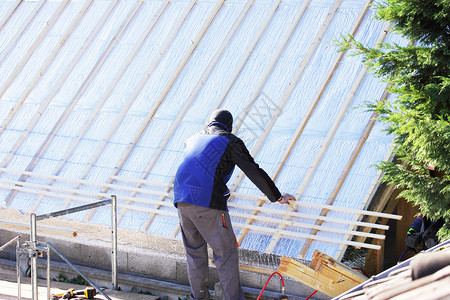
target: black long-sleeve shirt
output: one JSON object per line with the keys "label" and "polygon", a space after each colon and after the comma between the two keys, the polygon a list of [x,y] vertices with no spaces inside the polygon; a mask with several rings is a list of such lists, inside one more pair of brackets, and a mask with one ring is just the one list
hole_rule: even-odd
{"label": "black long-sleeve shirt", "polygon": [[229,197],[229,191],[226,183],[230,178],[235,167],[237,165],[245,174],[268,198],[272,202],[277,201],[281,196],[281,194],[273,181],[263,169],[256,163],[241,139],[224,129],[219,125],[213,125],[188,139],[185,144],[185,156],[176,173],[174,187],[174,193],[175,197],[174,201],[175,207],[178,202],[185,202],[196,205],[222,210],[227,210],[227,201]]}

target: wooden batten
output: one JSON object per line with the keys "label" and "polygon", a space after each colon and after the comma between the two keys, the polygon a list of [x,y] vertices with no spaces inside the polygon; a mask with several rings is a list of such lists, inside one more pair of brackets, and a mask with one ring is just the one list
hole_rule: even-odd
{"label": "wooden batten", "polygon": [[350,268],[335,260],[329,256],[317,250],[315,250],[310,268],[303,264],[292,258],[282,257],[278,270],[281,273],[286,276],[296,280],[331,297],[335,297],[341,294],[367,280],[365,277],[355,272]]}
{"label": "wooden batten", "polygon": [[[69,237],[75,237],[77,236],[77,232],[72,231],[59,228],[46,227],[42,226],[38,226],[37,229],[37,233],[42,234],[46,234],[62,236]],[[28,231],[30,230],[30,226],[28,225],[17,223],[16,222],[0,221],[0,228],[24,231]]]}

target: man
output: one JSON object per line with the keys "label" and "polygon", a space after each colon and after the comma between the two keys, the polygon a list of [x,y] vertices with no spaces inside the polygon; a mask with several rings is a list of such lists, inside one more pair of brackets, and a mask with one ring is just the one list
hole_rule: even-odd
{"label": "man", "polygon": [[215,263],[225,298],[231,300],[239,300],[244,299],[239,277],[239,262],[237,246],[227,207],[227,200],[230,194],[226,184],[230,178],[236,164],[249,178],[268,198],[272,202],[278,202],[282,204],[289,204],[289,200],[296,200],[293,196],[286,194],[281,194],[270,177],[255,162],[241,139],[231,133],[232,129],[233,118],[230,112],[226,110],[215,110],[210,117],[210,122],[206,129],[188,139],[185,143],[185,156],[176,173],[174,185],[174,204],[178,209],[183,241],[186,251],[189,281],[191,286],[191,299],[209,299],[209,294],[207,286],[208,276],[208,264],[207,243],[212,248]]}

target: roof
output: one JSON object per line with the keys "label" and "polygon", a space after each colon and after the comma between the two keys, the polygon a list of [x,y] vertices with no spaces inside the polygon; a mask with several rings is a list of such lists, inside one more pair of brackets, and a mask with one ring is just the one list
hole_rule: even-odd
{"label": "roof", "polygon": [[[353,34],[358,41],[371,45],[383,40],[406,44],[401,38],[388,32],[389,25],[373,19],[372,1],[338,0],[260,0],[238,1],[188,0],[158,1],[78,0],[0,1],[0,89],[0,196],[4,207],[41,214],[117,195],[119,200],[119,227],[180,239],[179,227],[171,192],[175,171],[182,158],[183,140],[203,128],[210,113],[217,108],[229,109],[235,117],[234,132],[245,141],[258,163],[273,178],[280,190],[298,196],[298,205],[285,206],[270,203],[238,169],[228,183],[233,194],[229,205],[236,235],[241,248],[288,256],[310,258],[316,248],[335,258],[341,257],[347,246],[378,247],[364,242],[364,238],[384,238],[355,230],[359,227],[387,229],[384,225],[359,222],[376,189],[381,175],[372,165],[391,156],[392,137],[383,132],[384,125],[375,121],[376,115],[361,107],[365,102],[381,101],[389,96],[385,91],[386,83],[372,76],[362,64],[361,57],[338,51],[333,42],[342,35]],[[97,224],[110,224],[108,208],[98,208],[94,211],[74,213],[71,218]],[[353,236],[363,237],[361,244],[351,241]]]}
{"label": "roof", "polygon": [[355,300],[374,299],[394,299],[398,300],[403,299],[419,298],[434,299],[447,299],[450,295],[450,258],[450,240],[417,255],[377,275],[360,285],[333,299],[338,300],[351,299]]}

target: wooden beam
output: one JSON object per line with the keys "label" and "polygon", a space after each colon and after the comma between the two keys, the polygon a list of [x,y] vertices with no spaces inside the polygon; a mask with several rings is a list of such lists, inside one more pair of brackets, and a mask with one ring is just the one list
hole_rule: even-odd
{"label": "wooden beam", "polygon": [[[271,228],[260,226],[251,225],[239,223],[236,223],[232,226],[249,228],[253,230],[272,234],[277,233],[283,235],[299,238],[311,238],[332,243],[352,245],[352,246],[373,249],[380,249],[377,245],[366,244],[343,240],[341,239],[335,239],[288,231],[281,232],[275,228]],[[76,200],[85,203],[91,203],[92,200],[85,197],[75,196],[74,193],[69,194],[65,193],[61,194],[47,189],[41,190],[36,189],[37,184],[25,182],[15,185],[7,182],[9,180],[1,179],[4,183],[0,182],[0,188],[13,188],[18,191],[29,193],[39,194],[57,198]],[[119,207],[124,208],[163,215],[167,215],[175,217],[177,216],[177,212],[173,210],[162,210],[153,208],[149,208],[141,206],[133,206],[125,204],[120,204]],[[98,196],[105,197],[108,195],[96,192],[92,192],[80,190],[77,192],[82,195],[98,197]],[[136,201],[140,200],[141,202],[146,203],[155,204],[155,201],[149,201],[145,199],[139,199],[135,198],[129,199],[125,197],[121,197],[121,199]],[[171,203],[160,201],[157,204],[173,207]],[[63,190],[64,188],[52,187],[56,191],[59,189]],[[274,222],[278,222],[278,219],[273,219]]]}
{"label": "wooden beam", "polygon": [[[4,59],[10,54],[10,52],[15,46],[17,42],[25,30],[30,24],[31,22],[42,7],[46,1],[47,0],[39,0],[41,1],[37,2],[34,8],[27,17],[21,24],[16,33],[11,39],[7,46],[3,49],[1,54],[0,55],[0,65],[3,64]],[[3,131],[4,127],[3,123],[0,129],[0,135]]]}
{"label": "wooden beam", "polygon": [[[94,0],[87,1],[74,20],[51,52],[44,63],[38,71],[32,80],[28,85],[26,89],[19,99],[17,103],[22,103],[25,101],[29,94],[35,87],[38,82],[43,76],[50,65],[53,61],[56,55],[63,46],[93,1]],[[7,156],[6,161],[9,162],[12,158],[15,153],[20,147],[26,139],[31,130],[32,130],[42,115],[42,110],[38,108],[38,111],[34,114],[32,118],[28,123],[26,127],[22,132],[17,140],[9,152],[9,156]],[[6,165],[4,161],[3,165]]]}
{"label": "wooden beam", "polygon": [[[267,28],[280,4],[282,0],[276,0],[269,11],[264,20],[261,24],[257,32],[253,38],[250,44],[243,53],[243,56],[234,70],[233,74],[228,82],[226,87],[221,94],[220,98],[216,102],[214,107],[212,111],[213,111],[221,107],[224,101],[235,82],[248,60],[248,59],[253,52],[256,46]],[[205,121],[208,122],[208,120]]]}
{"label": "wooden beam", "polygon": [[[181,16],[173,28],[170,35],[165,41],[157,53],[157,54],[152,60],[144,75],[141,79],[137,87],[127,102],[127,105],[123,107],[119,115],[116,119],[116,123],[121,122],[124,118],[129,109],[141,92],[147,82],[148,79],[151,75],[159,63],[161,58],[166,52],[168,48],[173,41],[177,35],[181,27],[190,13],[192,9],[197,2],[197,0],[191,0],[186,7]],[[108,182],[111,183],[116,180],[120,180],[117,175],[128,158],[138,139],[135,138],[132,146],[128,147],[126,151],[122,155],[120,159],[118,164],[114,169],[113,174],[109,176]],[[105,185],[101,192],[106,192],[109,188],[109,186]],[[122,219],[123,213],[118,217],[118,223]],[[137,183],[143,180],[137,179],[132,180]],[[155,106],[151,109],[155,110],[159,107],[160,103],[156,108]],[[161,184],[155,183],[158,185],[167,185],[165,184]],[[169,192],[170,188],[166,190]]]}
{"label": "wooden beam", "polygon": [[[284,50],[294,31],[301,19],[310,3],[310,0],[303,2],[301,9],[297,13],[294,18],[289,27],[274,56],[274,57],[269,65],[266,69],[263,76],[255,90],[253,91],[253,95],[250,100],[240,118],[238,118],[235,127],[236,132],[240,128],[245,117],[248,113],[256,100],[256,99],[274,68],[279,58]],[[240,244],[248,232],[248,229],[244,229],[239,232],[236,238],[239,245]],[[243,177],[238,175],[237,179],[234,183],[235,189],[243,181]],[[257,199],[259,200],[254,206],[260,207],[267,201],[264,199]],[[262,142],[260,142],[251,150],[258,151],[262,144]],[[246,220],[246,224],[253,224],[253,217]],[[255,215],[259,212],[255,210],[253,213]],[[271,122],[271,129],[274,123],[275,122]],[[232,197],[235,197],[234,192]],[[264,136],[264,139],[268,136]]]}
{"label": "wooden beam", "polygon": [[[167,145],[187,112],[191,107],[201,89],[222,55],[232,38],[244,19],[255,0],[249,0],[243,9],[224,39],[221,45],[217,51],[193,89],[176,118],[172,123],[169,129],[165,135],[165,139],[161,141],[157,149],[146,167],[144,172],[141,177],[146,178],[153,168],[163,151]],[[144,232],[149,227],[155,216],[150,216],[147,221],[143,226]],[[176,234],[176,229],[172,235]],[[214,14],[217,15],[218,11]],[[174,178],[170,180],[174,181]]]}
{"label": "wooden beam", "polygon": [[[303,195],[303,194],[316,171],[321,160],[338,129],[354,98],[354,97],[367,73],[369,66],[364,66],[361,70],[345,100],[333,123],[331,128],[328,132],[319,150],[314,159],[314,162],[310,166],[299,189],[299,193],[297,194]],[[374,124],[374,120],[369,120],[368,124],[346,163],[342,172],[329,197],[326,202],[327,205],[331,205],[337,196],[353,164],[360,152]],[[383,41],[387,35],[388,30],[391,25],[390,23],[386,23],[381,32],[377,40],[377,43]],[[306,254],[311,244],[311,240],[308,240],[303,246],[299,253],[299,257],[304,257]],[[329,211],[323,208],[319,215],[326,215]],[[313,229],[310,234],[317,234],[318,231]],[[322,220],[316,221],[316,225],[321,225]]]}
{"label": "wooden beam", "polygon": [[352,269],[344,264],[337,261],[328,255],[317,250],[315,250],[313,254],[313,258],[311,264],[311,268],[317,271],[322,272],[326,270],[329,274],[334,273],[328,277],[334,276],[334,281],[339,281],[339,277],[344,276],[348,278],[347,280],[353,282],[353,286],[360,284],[367,280],[368,278],[362,274]]}
{"label": "wooden beam", "polygon": [[19,6],[23,1],[24,0],[16,0],[16,1],[11,8],[9,12],[10,13],[7,13],[4,19],[0,24],[0,31],[2,30],[4,25],[6,24],[17,9]]}
{"label": "wooden beam", "polygon": [[[46,234],[62,236],[69,237],[76,237],[78,232],[63,229],[59,228],[55,228],[44,226],[37,226],[37,232],[41,234]],[[15,230],[26,231],[30,230],[30,226],[28,225],[23,224],[14,222],[4,221],[0,221],[0,228]]]}
{"label": "wooden beam", "polygon": [[[112,93],[112,92],[137,54],[153,29],[155,25],[162,15],[169,4],[169,0],[165,0],[161,4],[154,16],[142,33],[120,68],[111,82],[105,94],[98,100],[96,105],[90,114],[88,120],[77,135],[77,137],[74,141],[71,150],[66,154],[64,163],[72,153],[76,146],[84,135],[85,135],[101,108]],[[86,165],[82,172],[80,177],[84,179],[86,178],[91,168],[97,161],[109,141],[114,134],[126,114],[126,113],[133,103],[128,102],[126,106],[127,110],[122,110],[121,113],[108,131],[107,135],[104,137],[94,153],[91,159]],[[63,168],[61,164],[59,168]]]}
{"label": "wooden beam", "polygon": [[[141,79],[137,87],[128,101],[131,103],[138,97],[154,70],[160,62],[161,57],[165,54],[168,48],[173,41],[177,35],[181,27],[190,13],[193,7],[197,2],[197,0],[191,0],[184,11],[182,15],[172,30],[171,33],[159,50],[157,55],[152,61],[144,76]],[[113,177],[117,175],[124,165],[129,157],[132,151],[141,137],[147,127],[142,125],[135,135],[133,139],[129,144],[127,148],[121,156],[118,163],[115,167],[113,172],[110,177],[112,182],[114,179]],[[147,115],[144,123],[148,125],[151,120],[163,101],[161,100],[154,104],[151,109]]]}
{"label": "wooden beam", "polygon": [[361,274],[358,274],[347,266],[336,261],[329,256],[316,250],[315,250],[310,267],[304,265],[292,258],[281,257],[281,262],[277,270],[282,274],[297,280],[331,297],[335,297],[358,285],[367,280],[367,278]]}
{"label": "wooden beam", "polygon": [[[216,3],[208,18],[205,22],[181,60],[176,69],[164,87],[162,92],[159,96],[156,103],[157,105],[155,109],[147,115],[139,130],[135,140],[137,142],[145,131],[157,110],[164,100],[181,72],[184,68],[198,45],[203,38],[210,25],[217,15],[225,0],[221,0]],[[157,159],[162,152],[163,148],[158,148],[156,152],[152,157],[141,175],[141,178],[145,178],[153,167]],[[178,114],[177,117],[178,120],[172,125],[170,130],[174,132],[178,123],[180,122],[184,114]],[[168,133],[162,143],[167,144],[171,137],[171,133]],[[147,222],[148,226],[155,216],[151,216]],[[124,212],[119,216],[123,217]],[[186,111],[189,107],[185,106]],[[134,147],[135,143],[131,146]],[[130,150],[133,149],[129,147]]]}
{"label": "wooden beam", "polygon": [[[30,191],[30,187],[34,189],[33,193],[35,193],[41,196],[46,195],[41,192],[43,191],[62,192],[66,194],[60,196],[68,199],[73,199],[72,197],[68,197],[67,193],[73,195],[77,194],[90,197],[103,198],[107,198],[111,195],[103,193],[87,191],[70,188],[45,185],[29,182],[18,182],[6,179],[0,179],[0,187],[8,187],[13,188],[24,187],[28,189],[24,191]],[[280,220],[279,218],[256,215],[254,219],[259,221],[277,224],[283,223],[288,226],[299,228],[316,228],[316,225],[286,220]],[[366,237],[377,239],[385,239],[384,235],[367,233],[366,232],[352,231],[331,227],[321,227],[323,231],[355,235],[357,236],[362,235]],[[155,205],[157,210],[160,206],[173,207],[173,204],[162,200],[148,200],[145,198],[141,198],[121,196],[120,199],[131,203],[135,202]],[[143,193],[160,195],[162,197],[166,197],[169,195],[163,192],[157,192],[145,189],[140,189],[139,192]],[[250,214],[235,212],[230,213],[233,217],[248,218]],[[118,189],[122,187],[126,190],[130,190],[130,187],[117,185]],[[253,208],[247,205],[246,209],[250,210]],[[32,209],[29,211],[33,211],[37,206]],[[281,210],[279,213],[282,214]]]}
{"label": "wooden beam", "polygon": [[[34,189],[32,190],[29,189],[25,191],[40,194],[41,194],[56,196],[54,194],[47,194],[43,192],[51,190],[65,193],[66,194],[57,196],[68,199],[76,199],[80,200],[80,197],[72,196],[76,194],[94,197],[109,197],[110,195],[105,193],[88,191],[70,188],[46,185],[35,183],[9,180],[4,178],[0,178],[0,186],[10,189],[15,189],[20,190],[19,187],[29,187]],[[265,207],[258,207],[257,210],[273,214],[285,215],[287,214],[291,217],[295,217],[305,219],[311,219],[315,220],[318,218],[331,222],[356,226],[375,228],[386,230],[390,227],[383,225],[336,218],[332,218],[324,216],[317,217],[316,215],[312,215],[295,212],[287,212],[283,210],[276,210]],[[162,197],[169,197],[169,193],[118,185],[109,184],[109,188],[114,188],[137,192],[145,194],[151,194],[158,195]],[[159,200],[150,200],[147,198],[142,198],[121,196],[120,199],[128,201],[137,202],[155,205],[161,205],[170,207],[174,204]],[[255,208],[249,205],[234,203],[229,203],[229,206],[249,210],[254,210]],[[271,218],[263,217],[256,217],[262,220],[271,220]],[[292,224],[292,221],[287,221],[287,220],[280,223]],[[279,224],[280,220],[277,218],[275,223]],[[103,184],[97,183],[98,187]]]}
{"label": "wooden beam", "polygon": [[275,66],[283,52],[284,52],[285,48],[304,13],[310,4],[311,0],[306,0],[301,7],[294,17],[283,38],[280,42],[276,52],[274,54],[269,65],[265,69],[255,89],[253,90],[251,95],[244,110],[241,112],[240,117],[236,118],[236,120],[232,126],[237,133],[241,126],[243,121],[248,114],[259,95],[269,76],[272,72]]}
{"label": "wooden beam", "polygon": [[[316,208],[332,210],[360,215],[366,215],[398,220],[402,219],[402,215],[391,214],[375,211],[371,211],[360,209],[355,209],[343,207],[324,204],[310,202],[298,201],[291,201],[289,205],[298,206],[302,206]],[[255,195],[240,193],[236,193],[231,194],[235,197],[263,200],[267,202],[266,197],[261,195]]]}
{"label": "wooden beam", "polygon": [[331,297],[337,296],[348,290],[345,286],[340,283],[335,282],[331,279],[324,275],[293,259],[294,258],[281,257],[281,262],[277,270],[284,276],[289,277],[298,281]]}
{"label": "wooden beam", "polygon": [[[365,65],[359,73],[357,78],[353,84],[352,88],[346,98],[338,114],[326,136],[321,145],[321,146],[307,172],[297,192],[300,198],[301,197],[312,179],[319,164],[321,160],[333,138],[337,130],[355,95],[367,72],[368,68]],[[305,256],[310,245],[312,241],[308,240],[303,246],[299,253],[299,257],[303,257]],[[389,24],[385,26],[386,31],[382,31],[377,41],[382,41],[386,37]],[[331,205],[334,201],[335,198],[329,198],[326,204]],[[320,215],[325,215],[329,212],[325,209],[321,211]],[[318,220],[315,224],[320,225],[322,221]],[[310,233],[315,234],[318,232],[314,230]],[[338,190],[336,190],[335,193],[337,195]]]}
{"label": "wooden beam", "polygon": [[[316,35],[314,40],[310,46],[302,62],[296,71],[281,99],[280,102],[283,103],[287,102],[298,81],[303,73],[320,43],[321,40],[342,2],[342,0],[336,0],[329,12],[327,17],[321,25],[319,30]],[[266,250],[269,253],[273,251],[277,242],[278,242],[279,238],[273,236],[269,245]],[[287,208],[288,212],[289,211],[293,210],[292,206]]]}
{"label": "wooden beam", "polygon": [[[22,25],[18,30],[15,35],[10,41],[7,46],[3,49],[0,55],[0,65],[2,65],[4,60],[10,53],[10,52],[15,46],[18,40],[25,30],[29,25],[44,4],[46,0],[40,0],[32,11],[28,16],[22,23]],[[23,103],[17,102],[13,106],[8,114],[3,121],[0,127],[0,134],[2,134],[5,129],[11,121],[12,119]],[[0,99],[3,94],[9,87],[9,84],[4,84],[0,91]]]}
{"label": "wooden beam", "polygon": [[[60,88],[64,83],[67,78],[89,45],[98,33],[102,25],[103,25],[118,2],[118,0],[114,0],[110,5],[101,18],[81,47],[62,76],[60,77],[58,81],[52,89],[49,95],[47,95],[46,99],[42,105],[37,113],[42,114],[43,112],[48,106],[58,92]],[[48,144],[55,133],[55,130],[53,130],[52,137],[48,139],[48,141],[41,146],[41,150],[38,155],[34,156],[36,160],[41,154],[44,150],[47,144]],[[15,193],[14,189],[6,198],[6,205],[10,202]],[[36,161],[32,160],[32,161],[25,170],[29,171],[35,166]],[[21,181],[25,180],[27,176],[22,176]],[[5,164],[0,165],[2,168],[6,166]],[[2,129],[0,127],[0,135]],[[57,125],[61,127],[61,124]]]}
{"label": "wooden beam", "polygon": [[[23,69],[25,65],[29,60],[32,55],[41,43],[46,34],[48,33],[58,19],[70,0],[65,0],[61,2],[61,3],[50,19],[31,45],[26,54],[22,56],[21,60],[16,64],[14,69],[6,81],[4,85],[0,90],[0,99],[5,92],[10,86],[17,76]],[[24,99],[21,101],[17,102],[14,108],[18,108],[16,110],[12,110],[8,116],[9,122],[13,117],[22,103],[23,103]]]}

